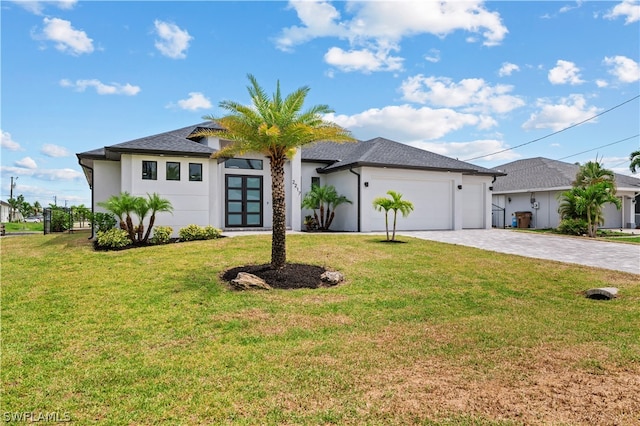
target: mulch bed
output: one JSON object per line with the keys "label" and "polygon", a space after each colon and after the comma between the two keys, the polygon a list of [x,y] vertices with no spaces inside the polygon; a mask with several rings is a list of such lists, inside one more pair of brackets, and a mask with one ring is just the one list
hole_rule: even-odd
{"label": "mulch bed", "polygon": [[254,265],[247,265],[233,268],[226,271],[222,274],[222,279],[228,282],[236,278],[239,272],[246,272],[260,277],[272,287],[279,289],[292,289],[309,288],[314,289],[324,286],[320,277],[327,269],[314,265],[291,263],[287,263],[283,269],[278,270],[272,269],[270,264]]}

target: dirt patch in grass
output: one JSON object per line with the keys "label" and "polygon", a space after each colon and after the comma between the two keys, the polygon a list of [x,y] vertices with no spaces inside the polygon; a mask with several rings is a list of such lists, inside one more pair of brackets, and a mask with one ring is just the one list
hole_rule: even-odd
{"label": "dirt patch in grass", "polygon": [[238,273],[243,272],[252,274],[261,278],[273,288],[282,289],[295,289],[308,288],[313,289],[325,286],[320,277],[327,270],[321,266],[293,263],[287,263],[283,269],[273,269],[270,264],[254,265],[246,265],[229,269],[223,273],[222,279],[229,282],[237,277]]}

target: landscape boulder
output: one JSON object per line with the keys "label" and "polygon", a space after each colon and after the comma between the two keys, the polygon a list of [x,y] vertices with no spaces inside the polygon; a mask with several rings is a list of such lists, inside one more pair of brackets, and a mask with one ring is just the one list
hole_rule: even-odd
{"label": "landscape boulder", "polygon": [[231,280],[231,284],[235,289],[240,290],[270,290],[273,288],[259,277],[255,275],[248,273],[243,272],[239,272],[235,279]]}
{"label": "landscape boulder", "polygon": [[342,273],[335,271],[325,271],[321,276],[321,281],[326,284],[330,286],[334,286],[338,284],[344,280],[344,276]]}

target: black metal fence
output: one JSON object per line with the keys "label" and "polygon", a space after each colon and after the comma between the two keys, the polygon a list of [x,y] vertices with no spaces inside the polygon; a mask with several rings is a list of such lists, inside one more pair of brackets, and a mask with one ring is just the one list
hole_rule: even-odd
{"label": "black metal fence", "polygon": [[90,229],[90,211],[85,208],[49,207],[44,209],[43,215],[44,219],[44,234],[60,232]]}

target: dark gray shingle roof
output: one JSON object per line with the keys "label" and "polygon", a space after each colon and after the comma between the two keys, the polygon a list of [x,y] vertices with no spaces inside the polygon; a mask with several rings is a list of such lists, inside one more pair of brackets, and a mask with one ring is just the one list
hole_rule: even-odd
{"label": "dark gray shingle roof", "polygon": [[332,142],[319,142],[302,149],[302,160],[310,162],[325,162],[330,164],[321,170],[325,172],[330,172],[352,167],[366,166],[447,171],[453,171],[471,174],[495,175],[501,173],[496,170],[485,168],[431,152],[383,138],[376,138],[366,141],[340,144]]}
{"label": "dark gray shingle roof", "polygon": [[[494,192],[528,192],[534,190],[557,189],[570,189],[579,169],[579,165],[540,157],[528,159],[519,160],[496,167],[496,169],[506,173],[508,175],[499,177],[494,184]],[[632,189],[636,189],[640,191],[640,179],[616,173],[615,177],[618,188]]]}
{"label": "dark gray shingle roof", "polygon": [[175,154],[201,156],[210,156],[215,150],[205,145],[196,142],[197,138],[190,136],[196,131],[201,128],[218,129],[223,130],[218,124],[213,122],[202,123],[170,131],[125,142],[90,151],[77,154],[79,158],[118,158],[121,153],[128,152],[150,153],[161,154]]}

